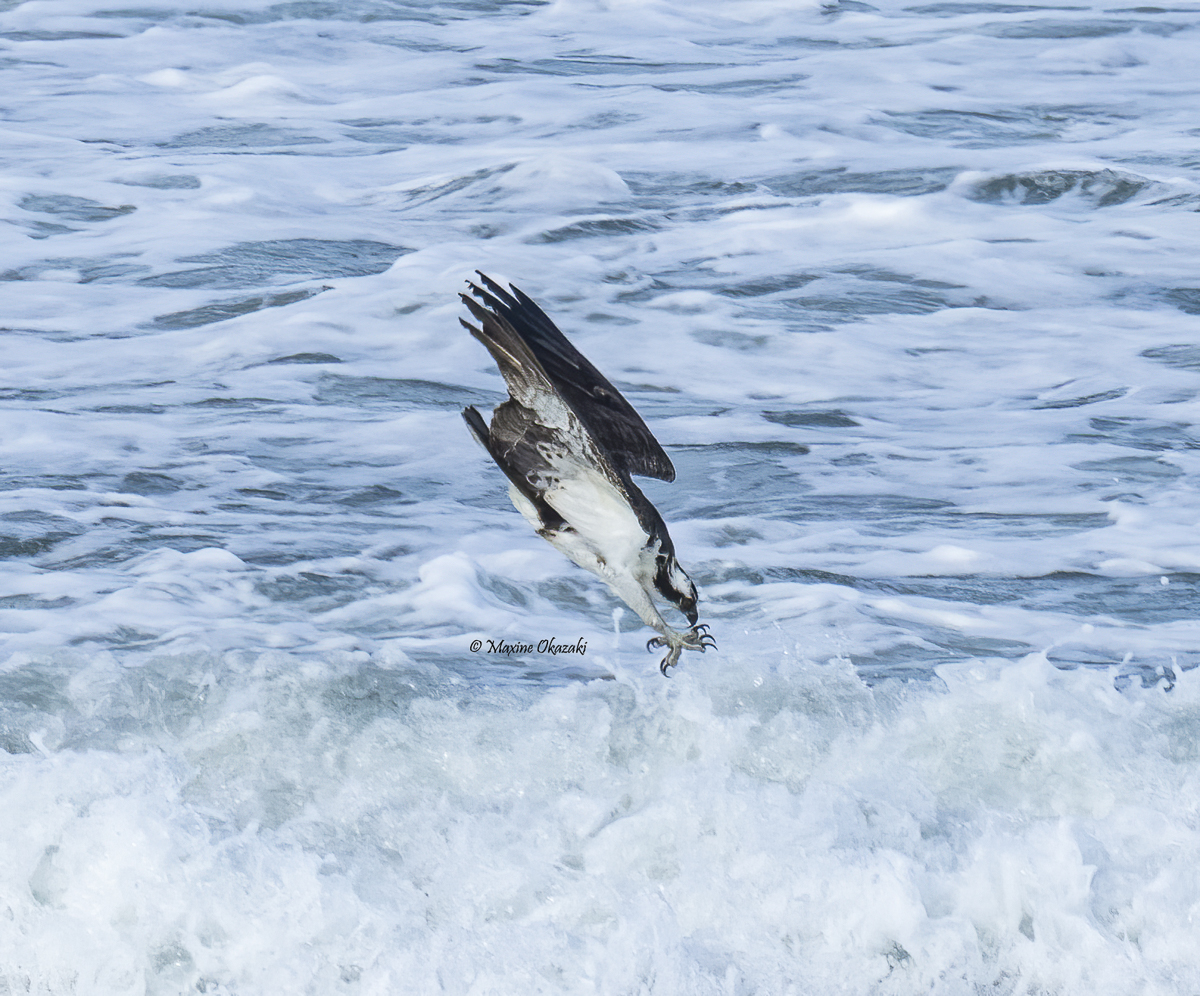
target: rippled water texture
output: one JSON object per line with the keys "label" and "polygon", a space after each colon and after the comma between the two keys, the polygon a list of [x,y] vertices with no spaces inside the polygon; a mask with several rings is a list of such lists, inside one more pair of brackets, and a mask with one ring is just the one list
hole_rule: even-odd
{"label": "rippled water texture", "polygon": [[[1193,922],[1200,852],[1196,484],[1200,463],[1200,155],[1195,64],[1200,8],[972,3],[600,2],[226,0],[120,8],[91,0],[0,0],[0,801],[0,993],[1194,993],[1200,986]],[[631,613],[530,531],[457,413],[505,397],[495,365],[458,324],[457,293],[476,267],[531,293],[642,413],[675,462],[677,482],[645,486],[666,517],[721,651],[686,655],[672,683],[662,682]],[[471,640],[529,643],[587,641],[586,655],[471,653]]]}

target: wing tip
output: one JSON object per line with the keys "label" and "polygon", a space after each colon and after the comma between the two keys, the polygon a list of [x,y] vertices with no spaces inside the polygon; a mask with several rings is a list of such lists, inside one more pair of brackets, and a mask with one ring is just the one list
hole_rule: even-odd
{"label": "wing tip", "polygon": [[[519,295],[520,291],[510,283],[508,292],[503,288],[500,283],[481,271],[477,269],[475,273],[491,293],[499,298],[509,308],[516,307],[517,300],[510,291]],[[472,284],[473,291],[482,290]]]}

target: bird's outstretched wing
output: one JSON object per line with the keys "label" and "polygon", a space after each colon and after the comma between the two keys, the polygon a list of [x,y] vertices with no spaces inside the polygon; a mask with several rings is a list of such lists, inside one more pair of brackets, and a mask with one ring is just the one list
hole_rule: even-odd
{"label": "bird's outstretched wing", "polygon": [[509,400],[496,409],[490,431],[479,411],[470,405],[461,412],[473,435],[481,443],[517,490],[537,512],[541,529],[556,532],[567,526],[560,514],[545,501],[544,488],[536,487],[534,480],[551,476],[555,469],[538,443],[554,442],[556,438],[537,422],[535,414],[514,400]]}
{"label": "bird's outstretched wing", "polygon": [[[530,354],[556,391],[617,469],[672,482],[676,476],[672,463],[639,415],[620,393],[587,359],[577,351],[535,302],[514,286],[507,290],[477,270],[484,287],[469,283],[471,293],[482,305],[466,295],[460,295],[483,329],[462,323],[490,349],[511,387],[507,367],[496,347],[510,354],[522,353],[518,367],[529,367],[526,358]],[[513,370],[528,379],[529,371]]]}

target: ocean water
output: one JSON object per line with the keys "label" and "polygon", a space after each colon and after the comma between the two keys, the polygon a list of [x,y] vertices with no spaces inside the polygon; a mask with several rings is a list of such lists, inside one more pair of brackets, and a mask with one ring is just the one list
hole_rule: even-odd
{"label": "ocean water", "polygon": [[[1200,8],[1053,3],[733,0],[200,0],[0,0],[0,994],[990,994],[1200,994],[1200,508],[1200,77]],[[642,413],[677,465],[677,482],[644,486],[665,516],[720,650],[688,655],[665,681],[632,613],[530,531],[457,413],[505,397],[495,365],[458,324],[458,293],[476,268],[528,291]],[[584,654],[487,652],[546,639],[587,645]]]}

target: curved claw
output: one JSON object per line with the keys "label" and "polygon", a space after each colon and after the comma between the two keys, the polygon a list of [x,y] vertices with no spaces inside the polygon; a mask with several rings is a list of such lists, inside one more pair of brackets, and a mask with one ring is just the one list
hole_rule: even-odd
{"label": "curved claw", "polygon": [[696,624],[687,634],[688,639],[687,648],[704,652],[708,649],[716,649],[717,643],[711,635],[707,624]]}
{"label": "curved claw", "polygon": [[677,663],[681,652],[682,647],[673,646],[661,662],[659,667],[661,673],[664,677],[668,677],[668,668],[674,667]]}
{"label": "curved claw", "polygon": [[707,624],[698,624],[684,634],[674,634],[670,637],[659,635],[650,638],[646,645],[648,651],[664,648],[668,648],[668,652],[659,665],[660,672],[665,676],[669,676],[668,671],[677,665],[683,650],[688,649],[704,652],[708,649],[716,649],[717,643],[711,635]]}

